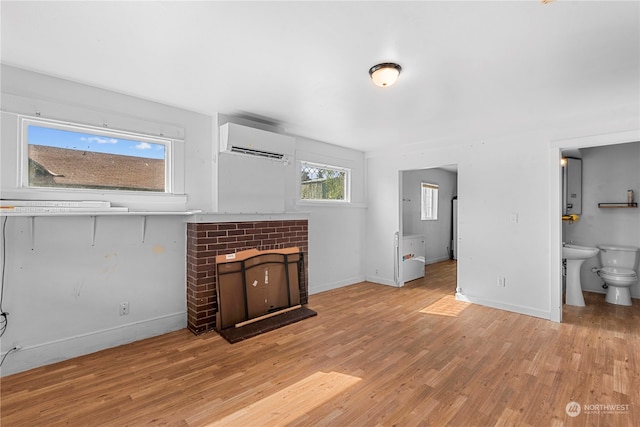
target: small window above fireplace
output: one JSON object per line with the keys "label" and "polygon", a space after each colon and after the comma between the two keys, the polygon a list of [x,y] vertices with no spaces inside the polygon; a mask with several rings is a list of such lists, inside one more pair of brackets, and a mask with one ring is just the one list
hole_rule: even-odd
{"label": "small window above fireplace", "polygon": [[350,181],[351,169],[302,161],[301,161],[300,182],[300,200],[315,201],[323,201],[346,202],[350,202]]}

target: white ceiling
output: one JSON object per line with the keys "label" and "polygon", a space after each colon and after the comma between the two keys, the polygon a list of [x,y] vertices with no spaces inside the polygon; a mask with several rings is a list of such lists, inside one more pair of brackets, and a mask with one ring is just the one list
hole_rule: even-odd
{"label": "white ceiling", "polygon": [[[640,84],[640,2],[592,2],[523,0],[495,2],[418,1],[408,2],[206,2],[55,2],[1,2],[1,60],[5,63],[212,115],[218,113],[247,116],[274,122],[289,133],[367,151],[385,147],[466,137],[481,137],[548,126],[567,117],[593,112],[604,105],[639,104]],[[371,83],[367,71],[373,64],[396,61],[404,68],[397,85],[381,89]]]}

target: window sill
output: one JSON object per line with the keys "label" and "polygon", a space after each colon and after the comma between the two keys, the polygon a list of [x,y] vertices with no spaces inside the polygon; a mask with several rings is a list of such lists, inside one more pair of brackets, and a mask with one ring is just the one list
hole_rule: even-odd
{"label": "window sill", "polygon": [[5,188],[0,190],[3,199],[22,200],[78,201],[91,200],[109,201],[115,207],[125,207],[132,211],[167,212],[179,211],[180,212],[185,211],[187,199],[187,195],[166,193],[134,192],[104,191],[97,191],[76,189],[72,191],[65,189]]}
{"label": "window sill", "polygon": [[83,212],[72,211],[69,207],[70,211],[64,212],[22,212],[0,211],[0,216],[13,217],[19,217],[70,216],[146,216],[188,216],[197,214],[201,212],[200,210],[186,211],[115,211],[108,211],[104,210],[100,211],[81,211]]}
{"label": "window sill", "polygon": [[342,201],[328,200],[299,200],[296,202],[296,206],[315,207],[345,208],[367,208],[367,203],[358,203]]}

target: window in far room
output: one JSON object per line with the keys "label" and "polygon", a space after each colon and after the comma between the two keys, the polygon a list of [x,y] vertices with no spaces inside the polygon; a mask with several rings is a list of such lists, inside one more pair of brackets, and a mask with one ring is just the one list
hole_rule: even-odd
{"label": "window in far room", "polygon": [[35,119],[23,119],[23,154],[22,177],[23,187],[46,189],[52,188],[70,190],[104,190],[166,193],[171,193],[171,161],[170,154],[173,140],[88,126]]}
{"label": "window in far room", "polygon": [[318,164],[301,161],[300,188],[300,199],[314,201],[337,201],[350,202],[350,169],[327,165]]}
{"label": "window in far room", "polygon": [[438,197],[439,185],[423,182],[421,184],[421,220],[438,220]]}

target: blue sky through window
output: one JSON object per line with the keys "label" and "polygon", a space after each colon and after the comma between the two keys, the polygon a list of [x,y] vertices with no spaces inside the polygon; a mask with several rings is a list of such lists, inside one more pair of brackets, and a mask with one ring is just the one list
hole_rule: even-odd
{"label": "blue sky through window", "polygon": [[159,144],[100,135],[84,133],[30,125],[28,128],[28,143],[34,145],[38,145],[102,153],[122,155],[156,159],[165,159],[165,144]]}

